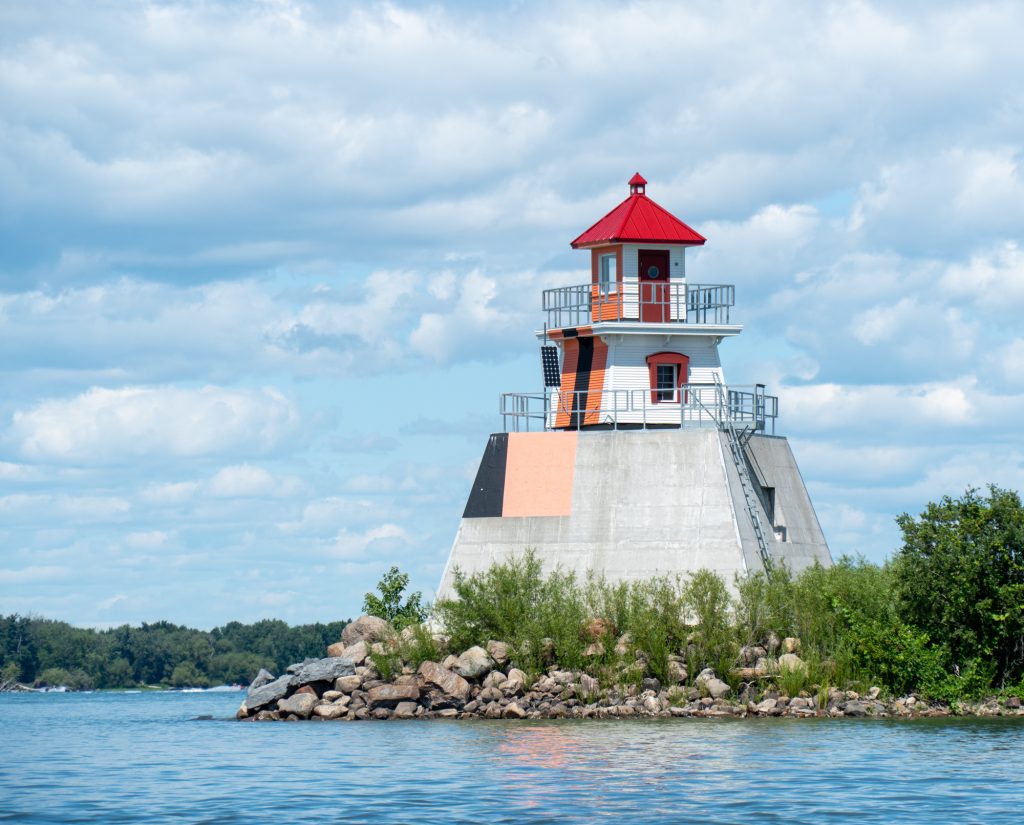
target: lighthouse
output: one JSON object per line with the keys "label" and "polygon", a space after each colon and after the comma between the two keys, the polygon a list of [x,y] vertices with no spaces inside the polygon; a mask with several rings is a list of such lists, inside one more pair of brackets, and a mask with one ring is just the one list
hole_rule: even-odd
{"label": "lighthouse", "polygon": [[499,410],[504,428],[489,436],[438,591],[438,598],[451,597],[455,569],[469,575],[531,548],[546,567],[626,581],[711,569],[731,584],[737,575],[770,571],[781,564],[796,572],[817,562],[830,566],[831,555],[787,439],[776,431],[780,402],[761,384],[742,386],[727,383],[719,354],[721,342],[743,331],[734,319],[735,288],[729,284],[696,284],[687,279],[686,252],[707,242],[702,235],[646,195],[647,182],[638,172],[628,182],[628,197],[571,242],[572,248],[590,255],[590,283],[547,289],[541,295],[542,328],[538,332],[543,390],[501,394]]}

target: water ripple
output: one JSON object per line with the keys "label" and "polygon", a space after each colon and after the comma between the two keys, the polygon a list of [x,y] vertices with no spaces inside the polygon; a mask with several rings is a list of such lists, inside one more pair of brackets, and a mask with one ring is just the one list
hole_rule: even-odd
{"label": "water ripple", "polygon": [[377,723],[242,724],[229,719],[240,697],[220,694],[0,695],[0,721],[6,758],[0,766],[0,822],[53,823],[247,823],[259,820],[295,823],[584,823],[623,818],[656,823],[724,822],[813,823],[1019,822],[1024,795],[1017,780],[1024,768],[1024,720],[659,720],[519,723],[498,721]]}

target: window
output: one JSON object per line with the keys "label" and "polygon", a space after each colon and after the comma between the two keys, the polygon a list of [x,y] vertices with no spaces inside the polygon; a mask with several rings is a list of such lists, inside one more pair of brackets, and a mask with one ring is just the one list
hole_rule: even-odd
{"label": "window", "polygon": [[651,399],[652,404],[665,403],[689,403],[689,390],[682,391],[683,386],[689,382],[689,357],[679,352],[658,352],[646,357],[649,372]]}
{"label": "window", "polygon": [[599,285],[601,294],[606,295],[617,290],[617,256],[614,254],[604,254],[599,257]]}
{"label": "window", "polygon": [[677,390],[678,384],[677,380],[678,370],[678,365],[674,364],[662,364],[656,364],[656,400],[659,402],[675,402],[677,399]]}

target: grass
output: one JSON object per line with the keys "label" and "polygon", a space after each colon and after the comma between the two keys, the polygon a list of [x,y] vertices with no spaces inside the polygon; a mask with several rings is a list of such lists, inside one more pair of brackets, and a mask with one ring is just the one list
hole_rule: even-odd
{"label": "grass", "polygon": [[[638,688],[644,677],[655,677],[668,686],[670,657],[679,656],[685,662],[690,686],[703,669],[710,668],[737,693],[743,680],[734,671],[740,646],[765,644],[769,636],[799,638],[803,666],[774,673],[770,681],[791,697],[817,689],[819,704],[830,686],[863,691],[874,684],[892,693],[916,692],[947,701],[992,689],[990,674],[978,665],[962,662],[959,676],[953,677],[945,650],[900,620],[892,570],[859,559],[843,558],[829,569],[816,565],[796,575],[778,566],[769,580],[763,573],[735,579],[732,590],[714,573],[703,569],[683,578],[660,577],[637,582],[613,583],[595,575],[581,579],[560,569],[544,572],[538,555],[528,551],[474,575],[455,572],[454,597],[435,604],[435,616],[457,651],[495,639],[508,642],[514,665],[534,677],[556,662],[559,668],[586,671],[607,687]],[[403,656],[415,659],[430,655],[427,639],[420,639],[421,651]],[[596,618],[602,619],[597,640],[587,633]],[[595,640],[602,646],[597,656],[583,653]]]}

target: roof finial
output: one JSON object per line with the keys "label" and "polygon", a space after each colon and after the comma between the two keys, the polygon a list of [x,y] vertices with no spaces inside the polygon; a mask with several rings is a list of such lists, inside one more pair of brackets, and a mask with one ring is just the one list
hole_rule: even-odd
{"label": "roof finial", "polygon": [[638,172],[629,180],[630,194],[632,195],[641,194],[645,194],[645,189],[647,182]]}

